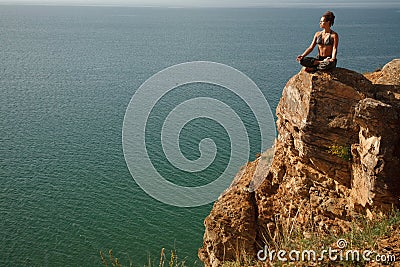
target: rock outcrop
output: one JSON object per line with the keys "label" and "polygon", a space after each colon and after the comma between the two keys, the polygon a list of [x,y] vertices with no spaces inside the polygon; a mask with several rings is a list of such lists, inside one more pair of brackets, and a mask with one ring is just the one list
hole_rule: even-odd
{"label": "rock outcrop", "polygon": [[306,236],[307,229],[316,228],[320,231],[335,233],[347,232],[350,228],[352,218],[357,215],[372,217],[378,212],[386,212],[395,206],[400,207],[400,60],[393,60],[380,71],[366,77],[361,74],[346,69],[338,68],[328,72],[317,72],[312,74],[301,71],[289,80],[284,89],[276,112],[278,117],[277,124],[279,134],[275,146],[275,152],[271,168],[265,168],[263,175],[267,177],[254,193],[248,189],[257,166],[265,154],[248,164],[240,171],[232,184],[215,203],[210,215],[205,219],[204,245],[199,251],[199,256],[206,266],[220,266],[221,262],[227,260],[237,260],[239,252],[254,256],[268,237],[273,236],[283,224],[292,226],[295,221],[297,229],[303,229]]}

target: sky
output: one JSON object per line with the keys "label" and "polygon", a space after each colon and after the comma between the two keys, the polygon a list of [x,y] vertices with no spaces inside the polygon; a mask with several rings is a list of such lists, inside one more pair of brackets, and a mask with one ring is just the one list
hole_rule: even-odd
{"label": "sky", "polygon": [[336,7],[388,7],[400,8],[400,0],[385,0],[381,1],[377,0],[326,0],[0,0],[0,4],[35,4],[58,5],[99,5],[132,6],[151,6],[174,7],[256,7],[260,6],[267,7]]}

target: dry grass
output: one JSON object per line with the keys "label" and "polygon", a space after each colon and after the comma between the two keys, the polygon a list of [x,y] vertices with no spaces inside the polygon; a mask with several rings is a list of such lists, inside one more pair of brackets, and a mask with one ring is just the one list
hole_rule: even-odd
{"label": "dry grass", "polygon": [[[391,256],[390,260],[393,260],[393,255],[399,262],[400,258],[400,242],[396,244],[385,242],[389,237],[400,234],[400,211],[394,211],[388,215],[381,215],[373,220],[369,220],[362,217],[355,218],[352,224],[352,229],[349,233],[338,235],[332,234],[328,235],[317,231],[313,228],[302,230],[296,228],[296,220],[297,214],[294,214],[292,218],[289,216],[285,218],[278,217],[275,219],[277,226],[273,232],[267,230],[263,239],[269,253],[274,251],[272,261],[268,258],[264,261],[255,260],[255,258],[239,259],[234,262],[226,262],[221,266],[228,267],[288,266],[366,266],[370,263],[362,259],[362,252],[367,250],[375,252],[370,257],[372,260],[378,254]],[[311,250],[316,252],[316,261],[312,260],[310,256],[306,254],[305,261],[301,261],[301,256],[299,261],[290,261],[289,254],[290,251],[299,251],[301,254]],[[324,249],[329,250],[329,248],[337,250],[337,260],[331,261],[326,253],[320,261],[321,253]],[[282,261],[278,260],[277,254],[279,250],[286,251],[285,257],[289,261]],[[341,251],[338,247],[337,240],[346,240],[346,245]],[[356,250],[360,252],[359,261],[354,258],[350,253]],[[393,265],[393,262],[382,262],[375,266]],[[346,260],[346,252],[349,252],[348,260]]]}
{"label": "dry grass", "polygon": [[[143,265],[143,267],[183,267],[187,266],[185,260],[183,259],[178,258],[178,256],[176,252],[176,250],[171,250],[169,254],[170,255],[167,255],[164,248],[162,248],[160,254],[159,260],[152,259],[151,257],[148,257],[148,261],[147,264]],[[107,258],[101,250],[100,253],[101,260],[104,266],[109,267],[122,267],[122,265],[119,261],[119,259],[114,256],[112,250],[109,250]],[[129,266],[132,267],[134,266],[131,260]]]}
{"label": "dry grass", "polygon": [[[346,240],[347,246],[343,248],[343,252],[351,250],[365,251],[366,250],[374,251],[378,253],[395,254],[397,261],[400,260],[400,237],[395,240],[399,240],[396,244],[389,240],[394,235],[400,235],[400,211],[394,211],[388,215],[380,215],[372,221],[362,217],[355,218],[352,224],[352,230],[348,233],[340,235],[331,234],[331,235],[322,234],[311,227],[305,231],[297,228],[296,225],[298,211],[294,214],[290,214],[286,217],[275,217],[277,226],[273,231],[266,232],[263,240],[269,251],[275,250],[275,256],[273,261],[264,261],[256,260],[255,255],[246,255],[238,251],[236,261],[228,261],[223,263],[221,267],[258,267],[283,266],[367,266],[368,262],[362,260],[358,261],[329,261],[328,256],[321,261],[291,261],[282,262],[278,260],[276,254],[279,250],[283,250],[287,252],[294,250],[299,251],[316,250],[318,259],[319,252],[330,247],[333,249],[338,249],[337,242],[340,238]],[[176,250],[171,250],[168,255],[163,247],[158,260],[149,258],[147,263],[142,267],[184,267],[189,266],[184,259],[179,259]],[[109,250],[107,258],[101,250],[100,253],[101,259],[104,266],[122,267],[119,259],[114,256],[112,250]],[[376,266],[390,265],[390,261]],[[131,262],[129,266],[135,266]]]}

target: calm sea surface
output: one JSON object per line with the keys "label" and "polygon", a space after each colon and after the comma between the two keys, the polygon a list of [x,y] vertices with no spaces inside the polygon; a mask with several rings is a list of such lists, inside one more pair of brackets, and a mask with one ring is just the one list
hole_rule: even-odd
{"label": "calm sea surface", "polygon": [[[125,111],[136,89],[149,77],[161,70],[172,65],[189,61],[212,61],[229,65],[245,73],[258,85],[274,112],[285,84],[300,68],[295,59],[309,44],[324,10],[320,9],[178,9],[99,7],[0,6],[0,182],[0,266],[101,266],[99,251],[111,249],[124,265],[128,265],[130,260],[137,266],[144,266],[149,256],[157,262],[162,246],[168,251],[175,247],[180,257],[185,258],[189,266],[196,265],[198,248],[202,245],[203,221],[211,208],[211,204],[194,208],[180,208],[167,205],[151,198],[135,183],[126,165],[122,148],[122,127]],[[209,96],[223,101],[238,110],[249,129],[251,146],[251,160],[260,149],[259,133],[250,113],[245,111],[246,106],[223,88],[202,88],[197,85],[185,87],[161,99],[148,125],[148,147],[155,167],[172,182],[187,186],[204,185],[211,181],[212,173],[221,173],[229,160],[230,144],[223,127],[208,119],[200,119],[182,130],[181,151],[189,160],[199,158],[199,141],[209,136],[214,140],[219,150],[212,170],[192,178],[184,173],[176,173],[162,155],[159,132],[163,119],[174,106],[191,97]],[[398,32],[399,10],[335,9],[336,23],[333,28],[340,34],[338,65],[361,72],[372,71],[400,55],[400,36]]]}

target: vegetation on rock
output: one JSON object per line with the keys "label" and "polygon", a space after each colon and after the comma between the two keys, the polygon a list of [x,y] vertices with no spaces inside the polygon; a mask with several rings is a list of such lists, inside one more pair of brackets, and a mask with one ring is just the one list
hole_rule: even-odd
{"label": "vegetation on rock", "polygon": [[350,161],[352,157],[351,154],[351,147],[348,145],[336,145],[336,144],[328,147],[328,153],[329,153],[338,157],[346,161]]}

